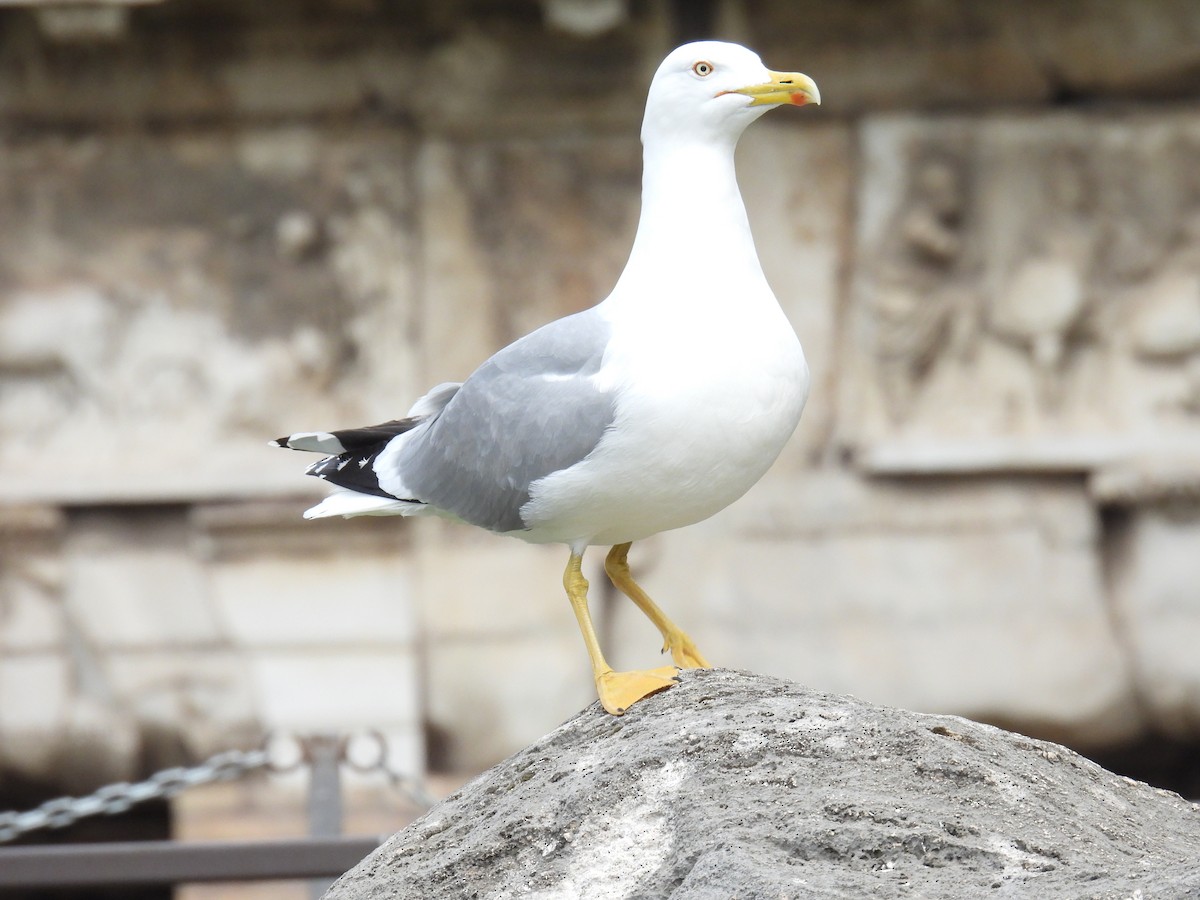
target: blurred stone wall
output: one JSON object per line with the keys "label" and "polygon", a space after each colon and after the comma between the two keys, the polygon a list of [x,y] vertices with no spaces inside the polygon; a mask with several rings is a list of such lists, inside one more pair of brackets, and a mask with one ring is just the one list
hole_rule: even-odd
{"label": "blurred stone wall", "polygon": [[[1200,742],[1200,5],[1182,0],[966,2],[729,0],[722,3],[448,0],[175,1],[63,6],[33,1],[0,7],[0,772],[75,790],[254,740],[265,730],[383,730],[402,768],[485,766],[544,733],[594,696],[584,651],[559,585],[566,554],[434,521],[302,522],[298,513],[322,491],[302,474],[306,459],[264,446],[276,434],[395,418],[430,384],[463,378],[492,351],[545,321],[600,300],[622,268],[639,211],[640,109],[650,73],[683,33],[695,28],[757,48],[769,65],[811,73],[826,99],[821,110],[778,111],[747,133],[738,171],[765,268],[809,355],[816,379],[810,408],[783,459],[748,497],[707,523],[635,546],[634,571],[714,661],[918,709],[971,715],[1097,750],[1147,738]],[[594,552],[594,604],[616,665],[654,664],[657,633],[602,586]]]}

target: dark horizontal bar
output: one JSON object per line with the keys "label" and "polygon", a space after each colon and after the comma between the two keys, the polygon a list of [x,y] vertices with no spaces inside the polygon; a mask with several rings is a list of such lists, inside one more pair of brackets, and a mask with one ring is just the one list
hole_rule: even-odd
{"label": "dark horizontal bar", "polygon": [[259,841],[180,842],[172,841],[95,843],[73,845],[0,847],[0,890],[15,888],[61,888],[95,885],[174,884],[196,882],[279,880],[336,876],[342,874],[379,846],[383,838],[363,837],[341,837]]}

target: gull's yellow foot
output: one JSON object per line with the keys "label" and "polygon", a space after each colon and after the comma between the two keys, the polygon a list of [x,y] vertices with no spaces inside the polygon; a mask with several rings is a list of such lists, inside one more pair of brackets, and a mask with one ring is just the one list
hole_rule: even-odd
{"label": "gull's yellow foot", "polygon": [[633,601],[658,629],[664,640],[663,652],[670,652],[674,662],[680,669],[711,668],[710,664],[698,650],[692,641],[651,599],[632,577],[627,560],[631,542],[613,546],[605,561],[605,570],[613,584],[623,593]]}
{"label": "gull's yellow foot", "polygon": [[641,671],[617,672],[610,670],[599,675],[595,679],[598,696],[606,711],[614,715],[621,715],[634,703],[649,695],[666,689],[677,683],[678,670],[673,666]]}
{"label": "gull's yellow foot", "polygon": [[699,651],[689,636],[681,631],[675,631],[664,635],[664,642],[663,652],[670,652],[675,665],[682,669],[711,668],[711,665]]}

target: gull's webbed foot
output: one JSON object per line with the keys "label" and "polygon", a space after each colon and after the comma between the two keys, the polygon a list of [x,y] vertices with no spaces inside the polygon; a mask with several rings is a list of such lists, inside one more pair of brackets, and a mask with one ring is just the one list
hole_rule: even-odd
{"label": "gull's webbed foot", "polygon": [[595,679],[598,696],[606,711],[614,715],[622,715],[633,704],[645,697],[671,687],[677,683],[677,670],[673,665],[649,670],[620,672],[610,670],[599,675]]}

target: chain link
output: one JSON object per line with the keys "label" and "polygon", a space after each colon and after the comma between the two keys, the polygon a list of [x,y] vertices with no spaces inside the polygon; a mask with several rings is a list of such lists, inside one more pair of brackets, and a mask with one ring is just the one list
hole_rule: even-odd
{"label": "chain link", "polygon": [[381,765],[378,770],[384,774],[393,790],[405,796],[413,805],[422,810],[428,810],[438,802],[436,798],[428,792],[422,781],[408,774],[399,772],[387,765]]}
{"label": "chain link", "polygon": [[133,783],[124,782],[107,785],[84,797],[62,797],[53,799],[28,812],[0,812],[0,844],[10,842],[31,831],[66,827],[83,818],[101,815],[117,815],[150,800],[170,798],[189,788],[214,782],[234,780],[269,764],[268,754],[262,749],[249,751],[233,750],[217,754],[193,768],[176,767],[160,771],[144,781]]}
{"label": "chain link", "polygon": [[[299,738],[301,753],[294,765],[290,765],[273,758],[272,747],[280,736],[272,734],[258,750],[234,750],[218,753],[194,767],[176,767],[159,771],[142,782],[109,784],[86,796],[54,798],[27,812],[0,812],[0,844],[10,842],[32,831],[67,827],[84,818],[125,813],[134,806],[153,800],[170,798],[190,788],[219,781],[231,781],[263,768],[282,773],[305,765],[304,738]],[[361,773],[380,772],[387,778],[391,786],[419,808],[428,809],[436,802],[418,779],[396,770],[388,761],[386,737],[378,732],[368,732],[367,737],[377,745],[377,755],[367,763],[355,762],[347,752],[348,742],[343,742],[340,761]]]}
{"label": "chain link", "polygon": [[343,745],[342,758],[346,765],[355,771],[362,773],[378,772],[386,777],[392,789],[405,796],[408,801],[420,809],[427,810],[438,801],[427,790],[421,780],[396,769],[389,759],[387,737],[379,730],[371,730],[360,736],[374,745],[375,750],[373,758],[363,761],[355,759],[349,741]]}

